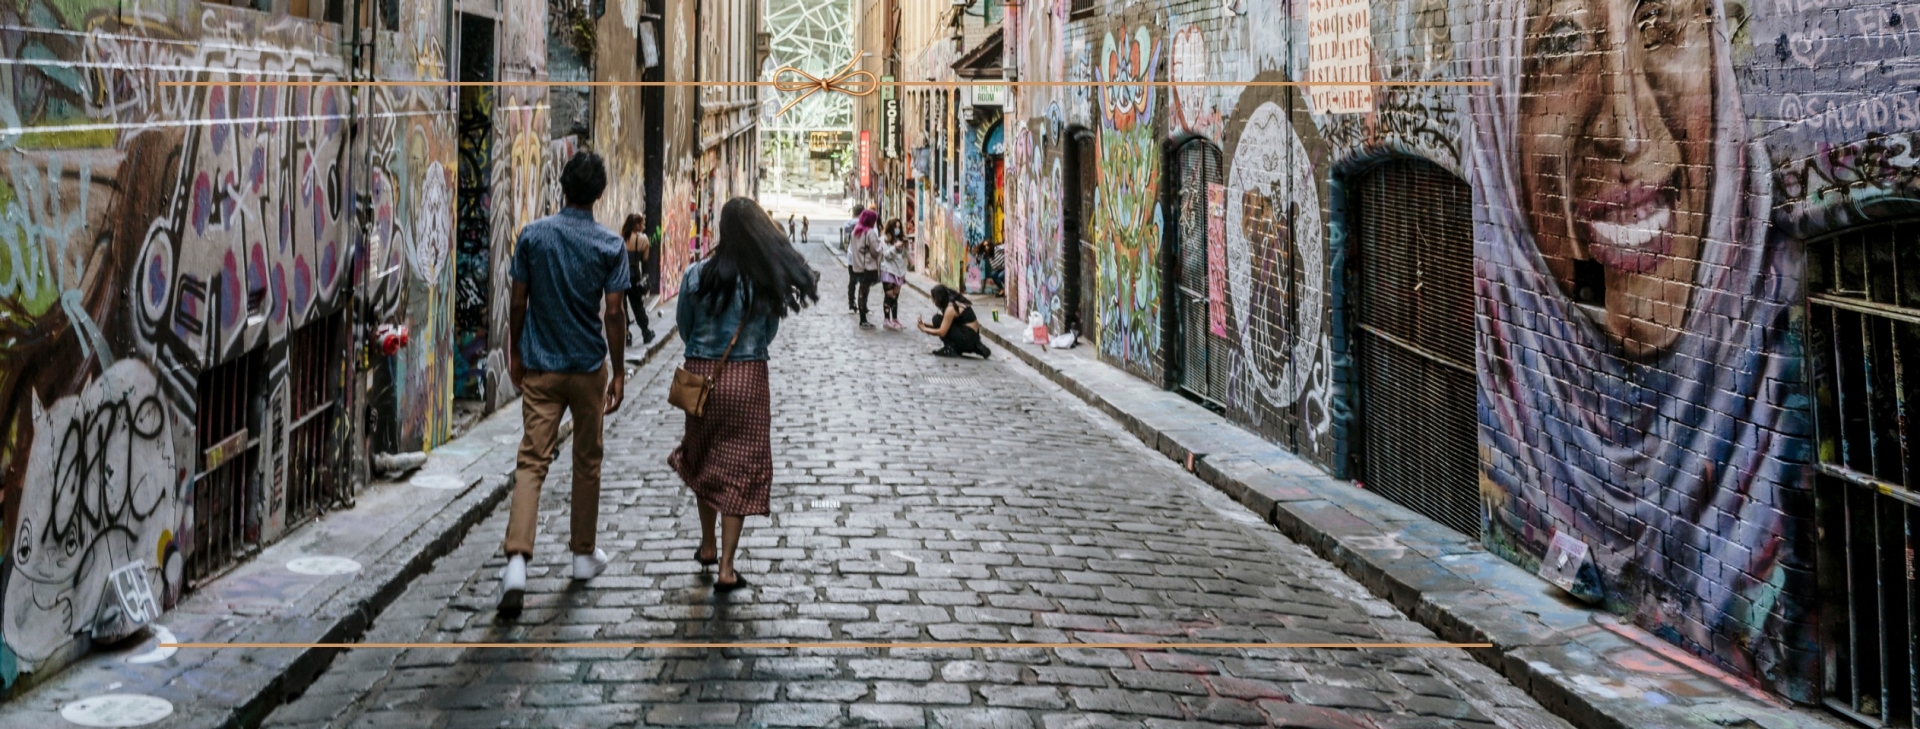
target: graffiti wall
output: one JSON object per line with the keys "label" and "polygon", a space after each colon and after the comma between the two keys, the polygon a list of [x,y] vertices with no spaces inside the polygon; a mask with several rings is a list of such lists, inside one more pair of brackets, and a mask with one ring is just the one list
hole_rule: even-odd
{"label": "graffiti wall", "polygon": [[[343,88],[262,86],[260,80],[346,78],[340,25],[196,2],[150,5],[84,0],[0,0],[0,46],[6,58],[47,61],[9,66],[0,81],[0,432],[0,693],[16,686],[23,675],[49,673],[85,652],[90,640],[120,637],[104,627],[108,572],[139,564],[167,607],[191,587],[183,563],[197,557],[193,513],[204,463],[205,377],[237,385],[241,446],[255,453],[237,482],[246,542],[272,542],[297,523],[285,493],[292,469],[337,469],[343,482],[359,425],[350,418],[360,397],[378,400],[401,447],[428,448],[447,438],[455,374],[457,299],[456,195],[461,154],[450,91],[399,87],[352,94]],[[382,79],[446,78],[444,8],[438,2],[408,0],[388,11],[375,65]],[[340,325],[339,334],[305,340],[331,343],[384,322],[409,327],[413,344],[386,363],[371,363],[329,347],[294,346],[311,327]],[[296,464],[287,453],[295,406],[310,407],[318,397],[336,398],[314,427],[334,434],[332,451]],[[296,393],[294,372],[324,365],[328,390]],[[347,386],[349,370],[374,364],[385,386]],[[225,86],[160,86],[163,81],[232,80]],[[312,361],[291,361],[289,350],[331,354]],[[364,221],[356,218],[354,196],[366,201]],[[353,113],[367,120],[354,139]]]}
{"label": "graffiti wall", "polygon": [[1812,445],[1801,312],[1808,243],[1835,231],[1916,214],[1915,129],[1920,129],[1920,8],[1884,2],[1541,0],[1373,0],[1373,78],[1398,81],[1490,80],[1489,87],[1383,87],[1366,113],[1328,114],[1281,86],[1146,87],[1129,81],[1304,81],[1307,37],[1304,3],[1227,3],[1212,7],[1116,1],[1077,21],[1064,0],[1023,8],[1009,34],[1026,80],[1105,80],[1104,88],[1020,87],[1009,129],[1009,273],[1015,308],[1064,324],[1060,290],[1065,182],[1076,175],[1064,138],[1078,127],[1095,132],[1095,344],[1103,359],[1153,380],[1176,339],[1163,318],[1162,233],[1187,224],[1162,211],[1176,144],[1195,138],[1217,147],[1224,163],[1225,343],[1232,360],[1227,416],[1341,475],[1358,434],[1346,426],[1355,396],[1346,310],[1353,224],[1346,216],[1345,184],[1387,158],[1425,158],[1469,183],[1473,192],[1479,438],[1485,545],[1523,566],[1536,565],[1556,531],[1586,542],[1602,575],[1605,606],[1728,669],[1798,701],[1819,698],[1809,472]]}

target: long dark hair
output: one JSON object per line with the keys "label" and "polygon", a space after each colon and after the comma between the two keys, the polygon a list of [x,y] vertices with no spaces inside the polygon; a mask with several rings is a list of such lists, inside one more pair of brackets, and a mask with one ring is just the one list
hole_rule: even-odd
{"label": "long dark hair", "polygon": [[645,222],[644,217],[638,214],[629,214],[625,220],[622,227],[621,236],[623,240],[628,239],[636,232],[641,230]]}
{"label": "long dark hair", "polygon": [[892,238],[899,238],[904,237],[904,231],[902,222],[899,218],[895,218],[888,221],[885,227],[886,234]]}
{"label": "long dark hair", "polygon": [[930,292],[930,297],[937,308],[943,311],[951,304],[967,307],[971,307],[971,302],[958,292],[944,285],[935,285]]}
{"label": "long dark hair", "polygon": [[746,314],[782,318],[818,300],[817,285],[818,275],[792,245],[777,223],[752,199],[737,196],[726,203],[721,210],[717,241],[705,262],[694,296],[703,300],[709,312],[717,314],[731,304],[739,284],[746,285]]}

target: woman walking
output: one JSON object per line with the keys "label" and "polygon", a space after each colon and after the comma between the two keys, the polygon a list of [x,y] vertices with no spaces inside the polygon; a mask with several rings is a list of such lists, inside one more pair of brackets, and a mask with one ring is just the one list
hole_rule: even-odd
{"label": "woman walking", "polygon": [[[645,277],[645,262],[650,254],[651,242],[644,229],[644,217],[631,213],[623,224],[622,237],[624,238],[631,285],[626,291],[627,302],[642,333],[644,344],[650,344],[656,338],[651,329],[646,300],[650,287]],[[627,338],[628,344],[633,344],[630,331]]]}
{"label": "woman walking", "polygon": [[880,238],[878,213],[873,210],[863,210],[852,230],[847,250],[848,266],[852,282],[857,286],[857,301],[854,306],[859,316],[859,326],[864,329],[872,329],[868,314],[871,288],[880,281],[881,258],[884,246]]}
{"label": "woman walking", "polygon": [[898,318],[899,297],[903,286],[906,282],[906,242],[901,221],[896,218],[887,223],[885,240],[881,251],[880,278],[883,288],[883,311],[884,327],[895,331],[903,327]]}
{"label": "woman walking", "polygon": [[982,340],[976,316],[971,308],[971,301],[945,285],[936,285],[930,292],[933,302],[941,311],[930,325],[922,321],[917,321],[918,328],[921,332],[938,337],[943,342],[943,347],[931,353],[938,356],[956,357],[967,354],[976,354],[985,359],[992,355]]}
{"label": "woman walking", "polygon": [[[767,352],[783,318],[818,300],[817,274],[781,232],[778,224],[753,200],[735,197],[722,208],[718,240],[708,257],[690,266],[683,277],[676,317],[686,351],[685,369],[714,382],[700,416],[687,415],[682,443],[669,457],[669,464],[697,496],[702,538],[695,558],[703,565],[719,565],[715,591],[728,593],[748,583],[735,569],[735,556],[745,516],[768,515],[773,470],[770,443],[770,399]],[[714,539],[718,521],[719,543]]]}

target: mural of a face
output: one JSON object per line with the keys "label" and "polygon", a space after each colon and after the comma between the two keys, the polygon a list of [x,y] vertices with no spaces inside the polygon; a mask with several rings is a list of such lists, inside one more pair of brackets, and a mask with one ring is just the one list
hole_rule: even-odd
{"label": "mural of a face", "polygon": [[1714,104],[1712,22],[1705,0],[1529,0],[1518,137],[1525,216],[1548,268],[1568,296],[1593,301],[1601,293],[1575,273],[1582,263],[1598,264],[1604,275],[1604,332],[1631,357],[1660,353],[1676,340],[1689,305],[1708,209]]}

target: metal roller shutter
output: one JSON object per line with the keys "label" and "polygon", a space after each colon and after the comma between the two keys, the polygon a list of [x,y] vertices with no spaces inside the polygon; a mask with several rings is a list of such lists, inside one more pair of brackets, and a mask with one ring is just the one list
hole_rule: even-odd
{"label": "metal roller shutter", "polygon": [[1393,160],[1373,169],[1356,184],[1357,241],[1356,342],[1360,439],[1358,474],[1366,488],[1476,538],[1481,532],[1474,367],[1471,198],[1469,186],[1438,166],[1419,160]]}

